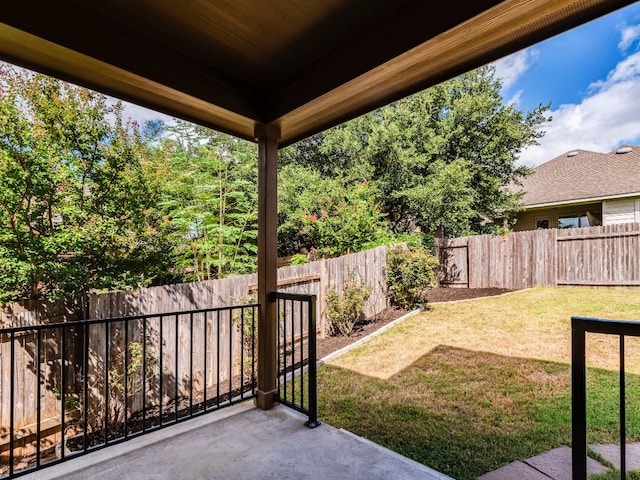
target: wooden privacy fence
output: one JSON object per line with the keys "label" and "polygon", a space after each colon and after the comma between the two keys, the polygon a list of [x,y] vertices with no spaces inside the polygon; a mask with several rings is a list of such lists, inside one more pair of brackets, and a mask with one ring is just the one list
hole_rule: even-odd
{"label": "wooden privacy fence", "polygon": [[[102,294],[93,293],[88,296],[88,310],[89,318],[110,318],[114,317],[191,310],[205,308],[239,305],[255,301],[257,290],[257,274],[229,276],[223,279],[155,287],[140,289],[134,292],[118,292]],[[361,282],[370,290],[371,294],[365,305],[365,315],[373,316],[385,310],[388,306],[386,291],[386,246],[381,246],[370,250],[351,254],[336,258],[320,260],[301,265],[278,268],[278,290],[287,293],[299,293],[314,294],[318,296],[319,314],[318,331],[322,334],[325,330],[325,301],[328,290],[334,290],[341,293],[344,285],[351,280]]]}
{"label": "wooden privacy fence", "polygon": [[[8,305],[3,311],[4,327],[31,326],[37,324],[88,319],[108,319],[175,312],[186,312],[215,307],[226,307],[254,303],[257,285],[257,275],[251,274],[209,281],[147,288],[132,292],[90,293],[84,303],[79,301],[71,306],[28,303]],[[0,379],[11,378],[11,348],[15,353],[15,386],[20,395],[14,399],[14,425],[24,430],[25,439],[37,420],[35,407],[39,402],[44,435],[57,434],[60,428],[60,401],[62,389],[60,385],[60,331],[53,329],[40,339],[40,381],[36,371],[36,333],[30,332],[18,335],[12,345],[7,335],[0,336]],[[362,282],[372,292],[365,306],[365,314],[371,316],[381,313],[388,305],[386,294],[386,247],[382,246],[373,250],[278,269],[279,292],[317,294],[320,321],[317,328],[321,335],[325,332],[324,306],[328,290],[341,292],[345,283],[351,280]],[[208,358],[207,378],[219,377],[218,382],[224,383],[237,374],[240,363],[241,337],[235,326],[234,312],[222,311],[203,319],[182,314],[165,323],[161,341],[167,345],[161,354],[166,365],[178,364],[180,370],[176,372],[182,377],[189,363],[190,351],[184,347],[188,340],[192,342],[193,354],[196,358]],[[91,354],[90,370],[104,365],[106,343],[114,344],[109,350],[109,364],[116,365],[116,356],[126,350],[123,341],[124,324],[114,323],[107,332],[103,323],[92,327],[87,333]],[[6,427],[11,409],[6,383],[0,380],[0,457],[6,449]],[[146,320],[147,336],[155,346],[159,333],[158,318],[152,317]],[[67,341],[67,359],[79,355],[75,350],[81,345],[81,336],[73,329],[74,337]],[[306,322],[291,323],[295,315],[289,315],[288,331],[307,336]],[[214,334],[203,334],[203,328],[212,331],[214,323],[217,349],[205,352],[204,337],[212,339]],[[139,326],[129,325],[128,341],[139,342]],[[230,359],[227,366],[215,364],[216,355]],[[139,410],[140,398],[134,398],[130,406],[132,413]],[[298,323],[304,324],[302,332],[294,331]],[[198,371],[194,375],[196,383],[202,383],[198,376],[203,374]],[[191,332],[192,320],[201,327]],[[183,382],[178,382],[180,396],[184,387]],[[72,379],[77,372],[69,370],[68,375]],[[148,353],[159,354],[151,348]]]}
{"label": "wooden privacy fence", "polygon": [[11,455],[22,457],[37,454],[52,456],[51,448],[64,438],[74,437],[75,451],[110,441],[202,411],[234,402],[236,397],[251,396],[255,383],[255,332],[257,304],[160,314],[46,324],[0,330],[0,370],[5,375],[0,383],[0,460]]}
{"label": "wooden privacy fence", "polygon": [[437,244],[440,263],[439,281],[442,286],[480,288],[490,287],[516,289],[540,286],[581,286],[640,287],[640,224],[635,223],[575,229],[553,229],[519,232],[501,235],[482,235],[449,239],[439,239]]}
{"label": "wooden privacy fence", "polygon": [[[99,319],[170,312],[239,305],[256,301],[257,274],[248,274],[207,281],[144,288],[131,292],[91,293],[71,303],[53,303],[32,301],[8,304],[0,309],[0,326],[11,327],[85,319]],[[305,293],[318,295],[319,315],[318,330],[322,333],[325,327],[325,301],[327,292],[332,289],[342,293],[343,286],[348,280],[362,281],[372,294],[365,305],[365,315],[372,316],[379,314],[387,308],[385,267],[387,247],[381,246],[374,249],[330,259],[316,261],[301,265],[278,268],[278,290],[287,293]]]}
{"label": "wooden privacy fence", "polygon": [[87,315],[85,297],[79,296],[78,298],[66,301],[53,302],[32,300],[10,303],[0,307],[0,327],[9,325],[14,327],[29,326],[45,323],[53,323],[77,320],[85,318]]}

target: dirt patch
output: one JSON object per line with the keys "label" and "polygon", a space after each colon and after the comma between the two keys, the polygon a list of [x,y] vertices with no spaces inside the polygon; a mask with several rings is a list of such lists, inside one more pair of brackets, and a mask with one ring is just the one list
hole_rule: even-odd
{"label": "dirt patch", "polygon": [[[396,308],[390,308],[375,317],[362,320],[357,324],[354,332],[349,336],[337,336],[333,337],[329,336],[317,339],[317,358],[320,359],[338,350],[347,346],[368,335],[409,312],[407,310]],[[434,288],[428,292],[426,298],[428,303],[449,302],[504,294],[515,290],[499,288]]]}

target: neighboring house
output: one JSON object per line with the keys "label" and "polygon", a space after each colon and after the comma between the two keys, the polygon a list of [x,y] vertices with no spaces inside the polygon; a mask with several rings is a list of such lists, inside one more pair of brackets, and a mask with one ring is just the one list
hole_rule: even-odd
{"label": "neighboring house", "polygon": [[515,187],[514,191],[525,191],[521,204],[524,210],[517,214],[513,231],[519,231],[546,228],[571,228],[636,222],[640,222],[640,146],[625,146],[608,153],[601,153],[582,150],[573,150],[536,167],[533,174],[523,179],[521,187]]}

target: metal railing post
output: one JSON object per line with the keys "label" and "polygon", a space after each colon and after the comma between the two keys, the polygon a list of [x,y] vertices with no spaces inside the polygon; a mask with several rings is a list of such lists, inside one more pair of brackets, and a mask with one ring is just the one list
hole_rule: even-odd
{"label": "metal railing post", "polygon": [[583,480],[587,478],[587,449],[586,408],[586,376],[585,353],[585,330],[579,326],[577,318],[572,317],[572,362],[571,366],[572,378],[572,475],[573,480]]}
{"label": "metal railing post", "polygon": [[571,318],[572,324],[572,452],[573,480],[582,480],[587,478],[587,433],[586,410],[586,374],[585,351],[585,337],[587,332],[608,335],[614,335],[619,337],[619,388],[620,454],[620,470],[623,479],[626,475],[626,416],[625,353],[625,336],[640,337],[640,322],[632,321],[579,317],[575,316]]}
{"label": "metal railing post", "polygon": [[[316,346],[317,312],[317,299],[316,295],[275,292],[271,295],[271,300],[276,303],[278,318],[283,322],[282,333],[278,327],[278,357],[277,400],[283,404],[307,415],[308,419],[304,424],[313,429],[321,424],[317,418],[317,353]],[[305,312],[307,316],[307,356],[304,355],[304,341],[303,320]],[[296,342],[296,323],[295,319],[296,313],[299,317],[300,335],[299,342]],[[297,379],[300,383],[299,401],[296,400],[296,394],[295,383]],[[295,354],[296,344],[300,345],[300,358],[296,359]],[[289,314],[287,314],[286,301],[290,302]],[[306,393],[305,392],[305,368],[307,372]],[[288,355],[292,356],[290,366],[287,360]],[[291,321],[291,328],[287,329],[287,323]],[[305,395],[307,400],[307,405],[305,408]],[[306,313],[303,306],[307,304]],[[289,381],[292,381],[289,389]]]}
{"label": "metal railing post", "polygon": [[[78,320],[71,323],[52,323],[18,327],[0,328],[0,341],[9,343],[7,378],[0,379],[8,395],[8,475],[2,478],[11,479],[108,446],[213,410],[241,402],[256,393],[255,348],[256,320],[259,304],[244,305],[101,319]],[[36,458],[33,467],[23,465],[21,448],[28,440],[16,429],[19,389],[27,388],[31,382],[19,382],[18,360],[27,354],[31,354],[33,364],[35,407],[31,412],[36,425],[34,434]],[[62,445],[58,459],[53,460],[43,446],[46,437],[53,435],[49,430],[45,432],[42,425],[43,395],[45,389],[57,398],[60,432],[56,433]],[[195,358],[195,328],[204,330],[203,355]],[[54,383],[46,379],[45,361],[60,362]],[[203,371],[204,384],[196,389],[193,378],[198,369]],[[178,379],[188,368],[189,382],[181,391]],[[133,348],[135,325],[142,331],[141,343]],[[187,339],[190,352],[180,352],[180,335]],[[245,360],[251,355],[251,378],[247,379]],[[159,389],[148,374],[151,367],[158,375]],[[213,388],[213,380],[217,380],[215,388],[215,406],[208,396]],[[122,331],[124,348],[120,349],[117,337]],[[207,375],[207,363],[213,363],[214,373]],[[235,373],[236,361],[240,361],[239,373]],[[95,383],[93,388],[89,381],[90,371]],[[251,329],[247,329],[248,317],[252,320]],[[76,355],[76,346],[83,351]],[[26,335],[33,335],[33,340],[28,340]],[[75,426],[79,420],[82,430]],[[122,390],[122,396],[113,394]],[[35,345],[28,349],[29,341]],[[183,331],[189,327],[188,335]],[[110,418],[115,411],[119,414]]]}
{"label": "metal railing post", "polygon": [[626,479],[626,395],[625,372],[625,336],[621,333],[619,337],[620,344],[619,348],[620,356],[619,381],[619,400],[620,404],[619,409],[620,435],[620,470],[622,479]]}
{"label": "metal railing post", "polygon": [[308,363],[309,369],[308,378],[309,420],[304,424],[310,428],[315,428],[321,424],[317,418],[317,374],[316,341],[316,333],[317,324],[316,311],[317,299],[316,295],[312,295],[308,304],[309,312],[308,341],[309,359]]}
{"label": "metal railing post", "polygon": [[15,440],[15,371],[15,334],[12,330],[10,334],[10,389],[10,408],[9,433],[10,437],[9,442],[9,476],[12,477],[14,473]]}

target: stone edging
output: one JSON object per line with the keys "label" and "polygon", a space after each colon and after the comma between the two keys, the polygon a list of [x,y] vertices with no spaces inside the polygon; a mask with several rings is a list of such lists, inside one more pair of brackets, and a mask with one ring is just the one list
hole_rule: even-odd
{"label": "stone edging", "polygon": [[[419,308],[408,313],[389,323],[377,330],[353,343],[342,348],[328,355],[317,361],[317,365],[318,367],[338,357],[343,355],[367,342],[407,319],[426,310],[423,308]],[[455,303],[466,302],[481,299],[500,297],[515,294],[528,289],[521,289],[518,290],[488,297],[484,296],[454,301],[430,302],[429,305],[455,304]]]}
{"label": "stone edging", "polygon": [[421,313],[425,309],[421,308],[410,312],[385,325],[379,329],[360,339],[355,342],[344,347],[332,353],[317,361],[317,366],[320,366],[327,362],[345,354],[351,350],[358,347],[391,328],[409,318]]}

